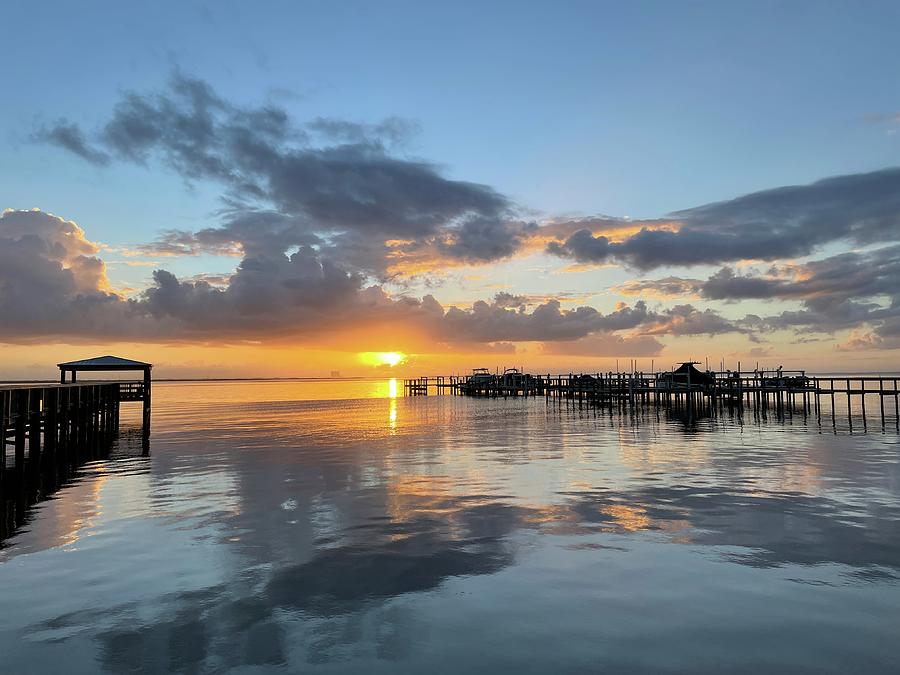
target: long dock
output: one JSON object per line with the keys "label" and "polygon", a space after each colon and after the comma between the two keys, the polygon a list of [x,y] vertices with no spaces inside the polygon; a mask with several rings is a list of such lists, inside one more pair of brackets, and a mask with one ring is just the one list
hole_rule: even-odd
{"label": "long dock", "polygon": [[142,430],[142,445],[144,453],[149,452],[149,420],[150,388],[149,381],[130,382],[93,382],[0,386],[0,433],[2,437],[0,466],[0,514],[7,514],[0,523],[0,540],[20,522],[27,507],[56,490],[77,467],[107,451],[119,432],[120,405],[124,402],[142,402],[144,410]]}
{"label": "long dock", "polygon": [[747,406],[765,417],[769,409],[778,415],[792,415],[796,411],[821,417],[823,413],[834,420],[838,404],[846,403],[846,412],[852,428],[854,407],[863,427],[875,416],[884,428],[889,425],[900,430],[900,378],[876,376],[810,376],[804,371],[700,371],[685,363],[681,368],[663,372],[625,372],[550,374],[535,375],[515,372],[489,374],[482,369],[472,375],[423,377],[404,380],[404,392],[406,396],[439,395],[482,396],[496,397],[539,396],[614,406],[645,406],[682,407],[698,411],[724,405],[742,411]]}

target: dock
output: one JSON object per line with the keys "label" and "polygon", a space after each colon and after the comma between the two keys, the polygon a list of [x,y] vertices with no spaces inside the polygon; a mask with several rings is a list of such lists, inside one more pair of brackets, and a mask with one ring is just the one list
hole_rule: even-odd
{"label": "dock", "polygon": [[[445,395],[484,397],[536,397],[618,407],[658,406],[668,408],[681,408],[699,413],[725,407],[741,412],[749,408],[764,419],[771,412],[778,416],[799,413],[814,415],[820,420],[823,414],[835,423],[837,414],[846,415],[851,428],[854,423],[854,411],[858,423],[867,428],[873,418],[880,421],[882,430],[890,426],[900,431],[900,378],[877,376],[811,376],[803,370],[699,371],[696,362],[685,362],[670,371],[646,373],[640,371],[551,374],[527,374],[514,369],[493,373],[476,368],[471,375],[429,376],[404,380],[404,394],[408,396]],[[838,413],[838,405],[847,406]]]}
{"label": "dock", "polygon": [[[0,540],[20,522],[28,506],[45,498],[59,487],[82,463],[106,453],[118,434],[121,404],[135,402],[142,404],[142,449],[149,454],[151,387],[150,364],[107,356],[60,364],[60,383],[19,384],[0,386],[0,433],[2,437],[0,466],[0,514],[8,514],[0,524]],[[77,373],[85,371],[140,371],[144,375],[138,381],[77,381]]]}

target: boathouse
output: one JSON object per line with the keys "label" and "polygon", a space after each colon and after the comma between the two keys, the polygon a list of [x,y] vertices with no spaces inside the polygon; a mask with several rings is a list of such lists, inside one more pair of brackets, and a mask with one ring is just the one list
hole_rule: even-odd
{"label": "boathouse", "polygon": [[696,362],[685,362],[672,372],[672,381],[681,384],[702,385],[706,386],[715,384],[715,377],[709,373],[703,372],[694,367]]}

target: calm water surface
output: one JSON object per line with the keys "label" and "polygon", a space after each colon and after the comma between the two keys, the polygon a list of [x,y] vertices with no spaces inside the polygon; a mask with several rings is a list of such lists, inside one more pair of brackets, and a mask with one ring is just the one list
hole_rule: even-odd
{"label": "calm water surface", "polygon": [[0,673],[177,672],[551,673],[556,672],[897,672],[900,667],[900,449],[896,430],[859,432],[796,415],[788,421],[684,420],[651,410],[635,417],[537,399],[396,398],[397,387],[387,382],[156,384],[150,458],[125,437],[108,460],[86,464],[74,482],[35,508],[28,524],[0,546]]}

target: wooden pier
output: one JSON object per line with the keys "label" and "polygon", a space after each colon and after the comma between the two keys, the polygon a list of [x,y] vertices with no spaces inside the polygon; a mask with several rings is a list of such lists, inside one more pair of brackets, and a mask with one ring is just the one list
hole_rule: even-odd
{"label": "wooden pier", "polygon": [[649,373],[637,372],[580,373],[530,375],[515,370],[492,374],[481,368],[466,376],[422,377],[404,380],[404,394],[411,396],[435,394],[496,397],[535,396],[621,407],[654,405],[699,412],[724,407],[736,409],[739,414],[747,407],[765,419],[771,410],[778,416],[791,416],[795,413],[814,415],[820,420],[823,414],[835,423],[837,415],[846,416],[851,428],[856,423],[866,428],[876,418],[883,429],[892,427],[900,431],[900,378],[876,376],[810,376],[804,371],[767,370],[743,371],[699,371],[690,361],[671,371]]}
{"label": "wooden pier", "polygon": [[[0,540],[19,523],[28,506],[52,493],[83,462],[96,457],[108,450],[119,431],[120,404],[124,402],[141,402],[143,409],[141,432],[143,453],[149,453],[151,385],[150,364],[111,357],[59,364],[62,381],[58,384],[45,384],[0,386],[0,433],[2,437],[0,466],[0,514],[7,514],[0,523]],[[110,382],[77,382],[77,371],[140,370],[144,375],[140,381]],[[72,382],[66,382],[66,373],[72,373]]]}

